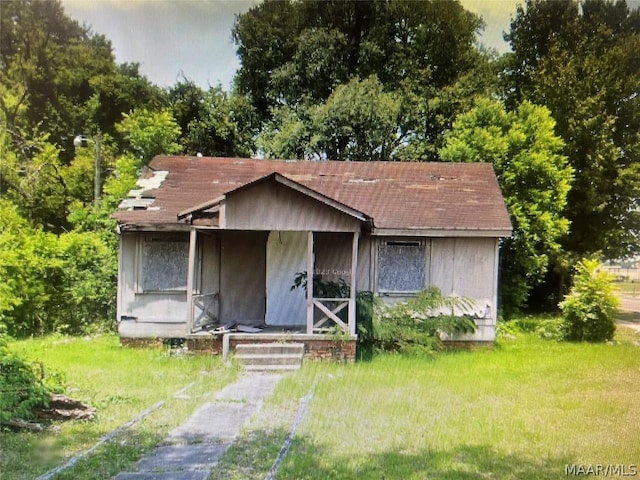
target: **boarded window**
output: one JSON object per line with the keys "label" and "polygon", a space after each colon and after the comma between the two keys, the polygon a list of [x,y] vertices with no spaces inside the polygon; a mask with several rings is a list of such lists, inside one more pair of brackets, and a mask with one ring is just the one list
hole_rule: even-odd
{"label": "boarded window", "polygon": [[142,291],[186,291],[187,286],[189,243],[186,238],[147,238],[144,242],[142,256]]}
{"label": "boarded window", "polygon": [[378,258],[378,290],[382,292],[417,292],[425,287],[426,253],[425,243],[419,241],[411,242],[396,242],[390,241],[380,244]]}

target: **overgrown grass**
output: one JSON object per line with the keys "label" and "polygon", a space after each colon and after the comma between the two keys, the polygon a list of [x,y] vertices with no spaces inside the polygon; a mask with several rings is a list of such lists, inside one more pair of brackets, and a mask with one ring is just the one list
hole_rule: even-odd
{"label": "overgrown grass", "polygon": [[[315,384],[315,394],[277,478],[285,479],[369,478],[404,479],[553,479],[565,477],[565,464],[637,464],[640,457],[640,417],[637,412],[640,389],[640,336],[631,329],[619,327],[613,344],[582,344],[540,340],[531,332],[501,338],[494,349],[443,353],[431,359],[384,355],[353,365],[307,363],[300,372],[285,376],[274,393],[212,473],[212,479],[263,479],[284,442],[301,400]],[[91,446],[98,438],[162,398],[168,404],[59,478],[72,479],[110,478],[166,436],[167,431],[185,420],[197,406],[237,374],[212,357],[168,358],[165,351],[122,349],[114,337],[87,339],[54,338],[16,343],[15,349],[66,374],[72,395],[99,407],[97,421],[62,425],[59,434],[0,434],[0,478],[33,478],[62,461],[64,456]],[[176,391],[194,381],[187,399],[171,397]]]}
{"label": "overgrown grass", "polygon": [[[280,470],[278,478],[315,479],[424,479],[555,479],[565,477],[565,464],[637,464],[640,457],[640,417],[637,410],[640,393],[640,348],[635,344],[640,338],[631,330],[620,327],[614,344],[581,344],[541,340],[529,332],[499,340],[494,350],[443,353],[434,360],[409,358],[396,355],[378,355],[370,361],[352,365],[306,364],[299,374],[284,378],[263,413],[245,432],[237,445],[229,451],[212,477],[217,479],[264,478],[284,440],[298,403],[317,379],[318,384],[305,419]],[[281,405],[287,419],[280,424],[272,419]]]}
{"label": "overgrown grass", "polygon": [[[223,365],[221,359],[211,356],[170,357],[165,349],[133,349],[121,347],[116,336],[108,335],[97,337],[53,337],[15,342],[12,348],[30,360],[42,362],[46,367],[62,374],[68,387],[67,394],[97,408],[97,417],[94,421],[58,423],[53,430],[42,433],[20,433],[0,432],[0,479],[32,479],[95,444],[99,438],[128,421],[140,412],[164,399],[167,403],[134,427],[124,432],[87,459],[55,478],[82,479],[110,478],[164,438],[170,429],[180,424],[209,396],[234,378],[238,372]],[[185,398],[173,398],[176,392],[192,383]]]}

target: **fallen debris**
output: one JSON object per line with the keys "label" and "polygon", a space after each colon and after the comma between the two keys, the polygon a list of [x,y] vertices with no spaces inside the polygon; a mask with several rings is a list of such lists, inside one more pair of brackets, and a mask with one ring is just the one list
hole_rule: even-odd
{"label": "fallen debris", "polygon": [[59,394],[51,394],[49,402],[49,406],[36,408],[33,413],[36,421],[30,421],[22,419],[15,419],[0,423],[0,425],[14,431],[20,431],[43,432],[47,427],[47,423],[51,421],[90,420],[95,419],[96,409],[75,399]]}
{"label": "fallen debris", "polygon": [[50,420],[93,420],[97,409],[65,395],[57,394],[51,395],[48,408],[40,408],[35,411],[37,419]]}
{"label": "fallen debris", "polygon": [[34,432],[40,432],[44,430],[43,425],[39,423],[26,421],[24,420],[18,419],[16,420],[12,420],[2,423],[1,425],[10,429],[14,431],[22,431],[26,430]]}

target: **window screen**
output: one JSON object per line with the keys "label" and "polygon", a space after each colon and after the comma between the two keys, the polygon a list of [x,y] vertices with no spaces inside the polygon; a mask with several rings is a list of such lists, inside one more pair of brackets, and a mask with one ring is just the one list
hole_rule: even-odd
{"label": "window screen", "polygon": [[187,285],[189,244],[187,239],[153,239],[146,239],[143,246],[142,271],[142,291],[186,291]]}
{"label": "window screen", "polygon": [[378,283],[379,291],[384,292],[417,292],[425,287],[425,269],[426,265],[425,246],[423,242],[390,242],[383,243],[379,248],[378,263]]}

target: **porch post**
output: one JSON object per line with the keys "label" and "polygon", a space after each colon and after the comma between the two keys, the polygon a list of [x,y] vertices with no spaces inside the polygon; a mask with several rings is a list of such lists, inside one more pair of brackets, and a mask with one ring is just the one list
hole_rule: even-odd
{"label": "porch post", "polygon": [[188,333],[191,333],[193,328],[193,298],[195,275],[196,267],[195,269],[196,253],[197,230],[193,227],[190,231],[189,247],[188,262],[186,302],[187,304],[187,319],[186,317]]}
{"label": "porch post", "polygon": [[356,310],[357,270],[358,250],[360,233],[355,231],[353,235],[352,248],[351,275],[351,280],[350,297],[348,315],[348,321],[349,331],[351,335],[356,335]]}
{"label": "porch post", "polygon": [[313,231],[308,231],[307,240],[307,299],[306,297],[307,303],[307,334],[313,334],[313,314],[314,310],[313,303],[313,292],[314,264],[313,245],[314,241],[313,236]]}

